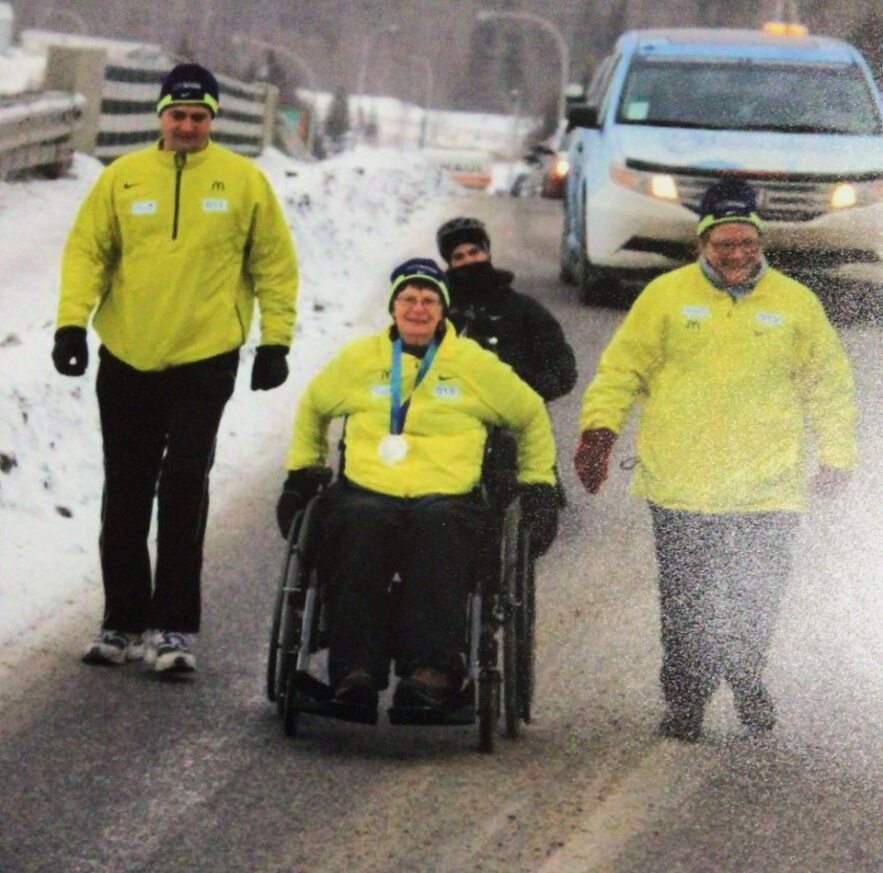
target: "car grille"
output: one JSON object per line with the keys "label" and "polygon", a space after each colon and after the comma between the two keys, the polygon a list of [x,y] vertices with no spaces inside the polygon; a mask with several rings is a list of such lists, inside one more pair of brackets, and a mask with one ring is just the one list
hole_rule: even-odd
{"label": "car grille", "polygon": [[[863,263],[878,263],[880,259],[875,251],[863,249],[838,247],[814,249],[793,249],[781,247],[773,249],[768,248],[764,251],[772,265],[787,272],[797,271],[808,268],[816,270],[834,268],[848,264]],[[661,255],[676,263],[686,263],[696,259],[696,245],[637,236],[633,236],[623,245],[623,250],[645,252]]]}
{"label": "car grille", "polygon": [[[796,181],[740,176],[754,188],[758,195],[760,217],[765,221],[798,222],[809,221],[827,213],[831,187],[831,182]],[[691,176],[676,174],[675,178],[683,204],[698,214],[702,196],[712,180],[707,177]]]}

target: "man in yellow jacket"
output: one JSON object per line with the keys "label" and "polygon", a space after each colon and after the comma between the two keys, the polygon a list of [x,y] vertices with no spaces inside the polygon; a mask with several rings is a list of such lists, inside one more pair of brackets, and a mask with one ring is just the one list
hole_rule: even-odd
{"label": "man in yellow jacket", "polygon": [[657,278],[642,292],[603,354],[583,398],[575,466],[585,489],[596,494],[606,477],[611,448],[636,402],[641,404],[633,491],[648,500],[652,516],[659,573],[663,658],[661,682],[667,709],[659,729],[663,735],[693,742],[699,737],[705,705],[721,680],[729,682],[740,719],[750,732],[761,733],[774,727],[773,702],[761,678],[769,643],[790,568],[791,546],[799,515],[806,507],[807,436],[813,436],[819,469],[813,481],[814,491],[836,493],[844,488],[856,459],[854,386],[847,357],[819,302],[810,290],[768,266],[762,252],[762,226],[752,188],[737,179],[712,184],[702,201],[698,261]]}
{"label": "man in yellow jacket", "polygon": [[[210,141],[210,130],[219,106],[218,84],[211,72],[194,63],[176,66],[163,81],[157,108],[161,136],[158,144],[120,157],[102,173],[79,210],[64,250],[53,360],[57,371],[68,376],[82,376],[88,365],[86,330],[90,317],[101,341],[97,382],[105,465],[100,551],[106,604],[102,627],[83,657],[90,664],[120,664],[143,657],[156,672],[195,670],[191,636],[200,629],[200,579],[208,501],[208,482],[222,412],[233,390],[239,362],[239,349],[248,336],[256,300],[260,311],[260,339],[251,374],[251,389],[269,390],[285,382],[288,372],[286,357],[292,337],[298,281],[296,257],[288,225],[267,179],[251,161]],[[157,559],[153,580],[147,543],[155,494],[158,501]]]}
{"label": "man in yellow jacket", "polygon": [[[289,472],[277,509],[281,533],[286,536],[295,515],[317,491],[319,472],[327,457],[327,429],[332,418],[345,417],[345,466],[339,479],[322,497],[320,567],[332,596],[329,674],[338,701],[377,707],[377,690],[386,687],[391,653],[401,679],[396,688],[395,705],[445,707],[463,680],[467,595],[483,560],[485,507],[478,491],[488,427],[510,428],[516,439],[523,514],[545,549],[557,531],[557,496],[554,472],[555,451],[550,422],[542,398],[497,357],[470,339],[459,337],[444,316],[450,301],[442,269],[430,259],[411,259],[392,271],[389,308],[395,322],[389,328],[348,344],[308,385],[298,407],[287,462]],[[397,633],[391,634],[387,589],[395,571],[401,576]]]}

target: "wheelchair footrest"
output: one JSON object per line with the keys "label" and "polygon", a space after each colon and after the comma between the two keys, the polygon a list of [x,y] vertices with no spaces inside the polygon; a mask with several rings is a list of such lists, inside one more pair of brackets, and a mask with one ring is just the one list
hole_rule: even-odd
{"label": "wheelchair footrest", "polygon": [[376,724],[378,720],[378,712],[376,708],[357,704],[349,704],[340,702],[333,699],[319,700],[299,695],[293,704],[300,712],[347,721],[368,724]]}
{"label": "wheelchair footrest", "polygon": [[342,720],[367,724],[377,724],[378,714],[376,707],[344,703],[334,700],[332,689],[326,684],[303,672],[296,673],[297,685],[296,695],[291,704],[300,712]]}
{"label": "wheelchair footrest", "polygon": [[475,693],[474,684],[469,683],[459,691],[449,705],[443,708],[420,706],[393,706],[388,709],[388,716],[391,724],[402,725],[446,725],[450,726],[474,724],[476,720],[475,705]]}
{"label": "wheelchair footrest", "polygon": [[411,707],[389,707],[388,714],[390,723],[396,725],[445,725],[449,726],[464,725],[470,725],[475,723],[475,709],[471,703],[466,706],[457,708]]}

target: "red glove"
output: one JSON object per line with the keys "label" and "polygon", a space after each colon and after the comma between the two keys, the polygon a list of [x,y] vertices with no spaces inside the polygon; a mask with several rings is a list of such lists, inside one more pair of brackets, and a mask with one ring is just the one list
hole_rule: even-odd
{"label": "red glove", "polygon": [[582,434],[574,456],[574,465],[578,476],[583,485],[588,492],[594,494],[598,492],[603,482],[607,479],[610,456],[617,434],[608,428],[586,429]]}

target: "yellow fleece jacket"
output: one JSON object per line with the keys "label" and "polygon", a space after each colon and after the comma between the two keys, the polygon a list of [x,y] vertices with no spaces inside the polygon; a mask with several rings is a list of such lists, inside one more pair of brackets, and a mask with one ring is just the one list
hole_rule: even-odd
{"label": "yellow fleece jacket", "polygon": [[501,426],[514,432],[518,448],[518,478],[521,483],[554,483],[555,442],[543,399],[495,356],[468,338],[458,337],[449,322],[432,364],[415,392],[413,387],[420,361],[410,354],[402,354],[402,401],[411,396],[403,433],[409,447],[406,457],[397,464],[386,463],[379,455],[379,444],[390,428],[390,378],[392,347],[389,330],[351,342],[309,382],[299,403],[286,465],[289,470],[324,463],[328,452],[327,433],[330,420],[345,415],[345,475],[360,486],[389,495],[411,497],[432,493],[463,494],[478,486],[488,426]]}
{"label": "yellow fleece jacket", "polygon": [[697,263],[666,273],[646,286],[601,356],[597,372],[583,395],[580,430],[605,427],[619,433],[636,401],[641,405],[637,444],[639,460],[632,481],[633,491],[666,508],[705,512],[801,510],[806,506],[805,468],[808,438],[812,435],[820,463],[844,469],[856,464],[856,411],[851,368],[836,332],[810,289],[770,268],[750,293],[736,301],[710,283]]}
{"label": "yellow fleece jacket", "polygon": [[86,326],[94,310],[94,326],[101,340],[114,355],[139,370],[152,371],[208,358],[240,347],[248,336],[256,299],[260,309],[260,343],[291,346],[299,273],[290,229],[268,180],[252,161],[210,141],[205,150],[180,156],[153,146],[120,157],[104,170],[79,209],[64,249],[57,326]]}

